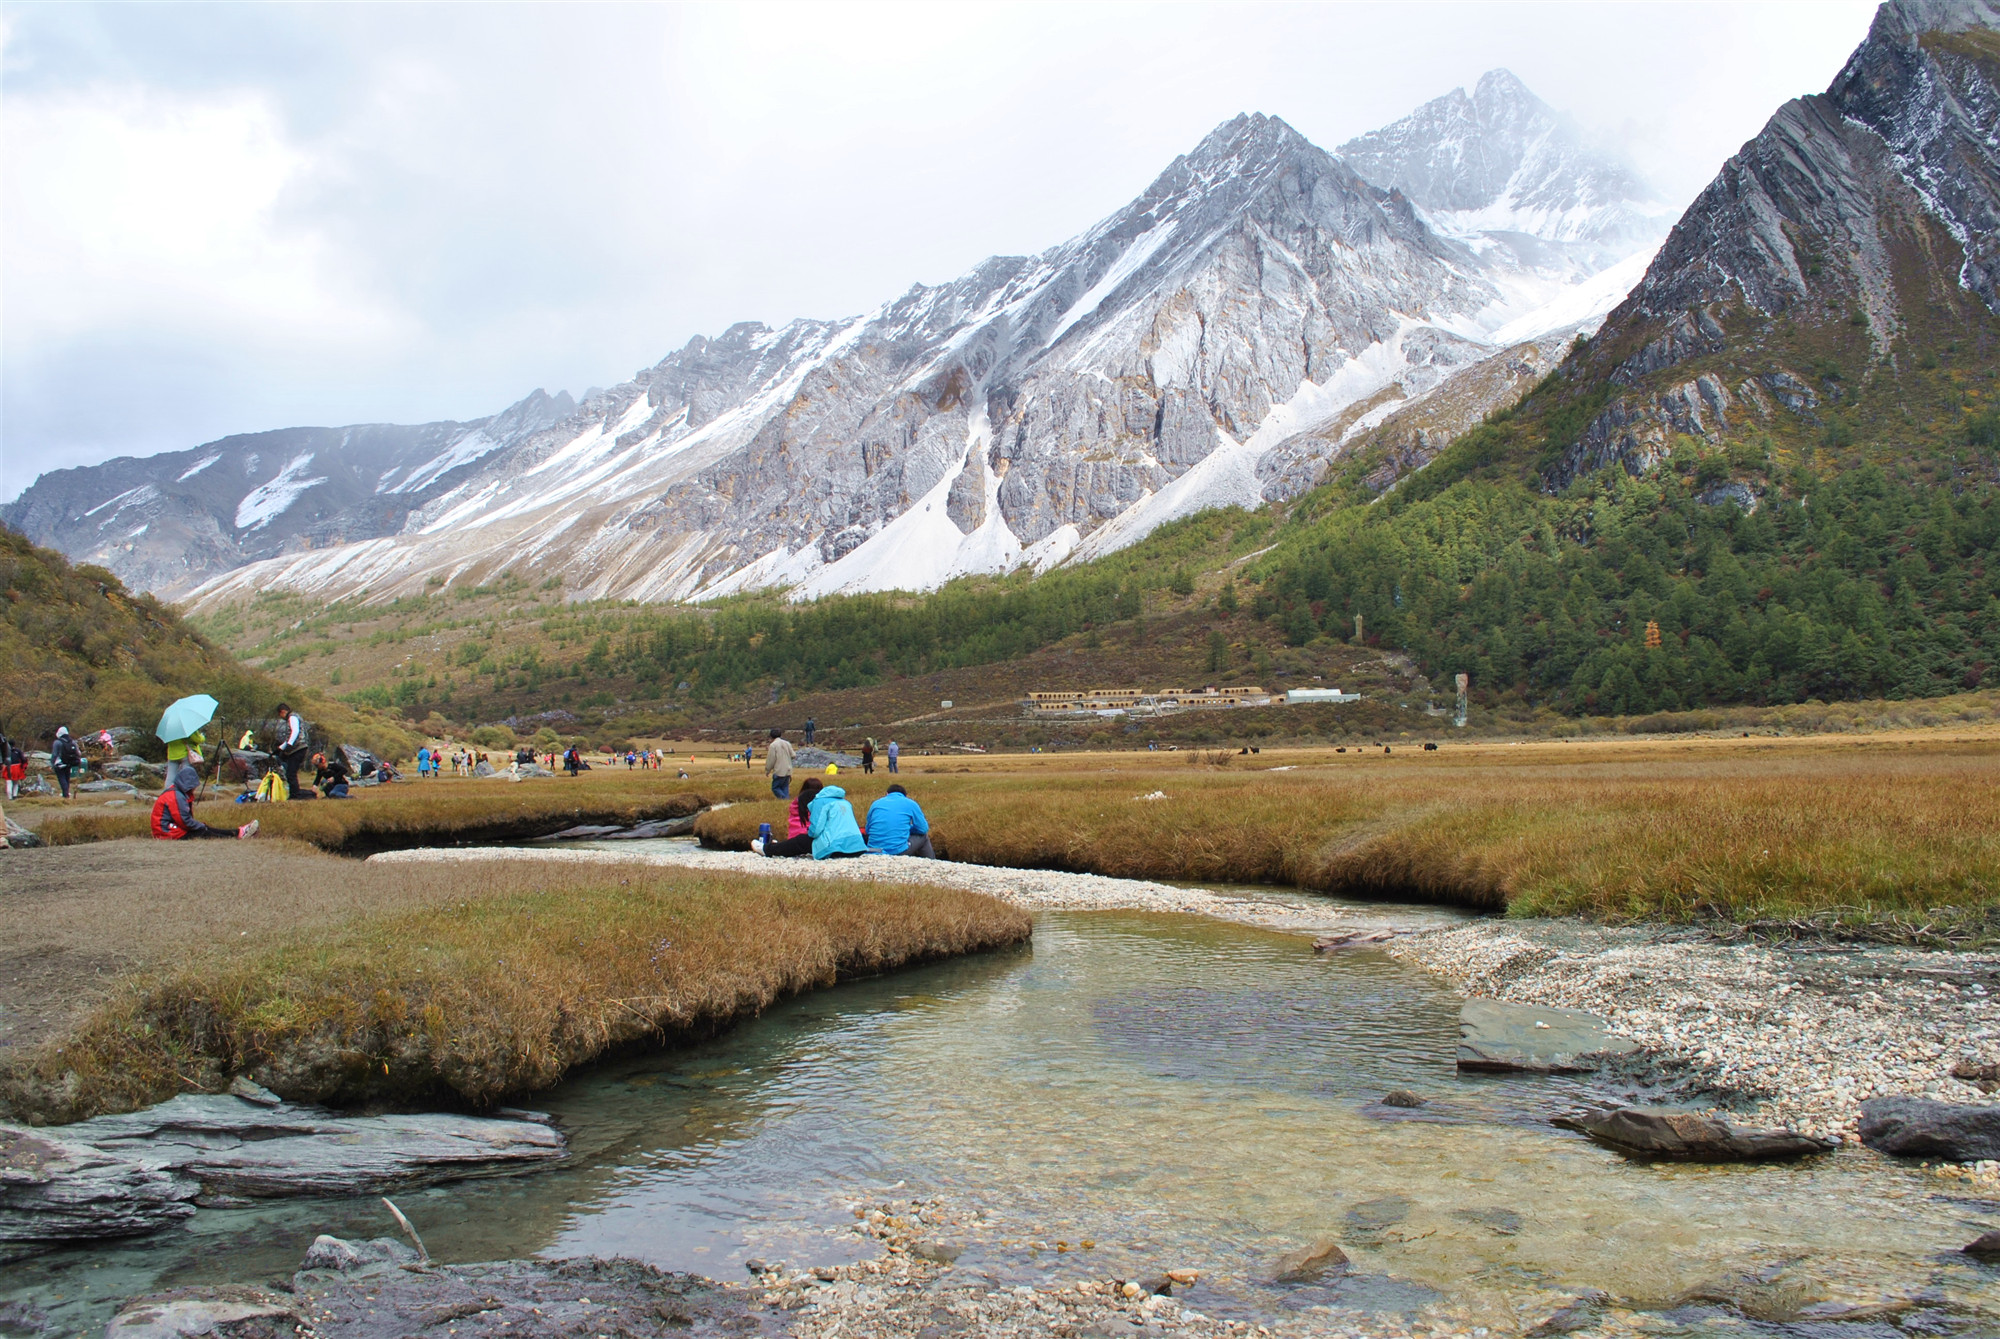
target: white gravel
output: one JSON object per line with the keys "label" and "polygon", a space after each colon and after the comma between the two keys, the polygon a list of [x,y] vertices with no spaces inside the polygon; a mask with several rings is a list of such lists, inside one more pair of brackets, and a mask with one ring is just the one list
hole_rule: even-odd
{"label": "white gravel", "polygon": [[1915,1095],[1962,1103],[1988,1103],[1991,1097],[1948,1072],[1960,1058],[2000,1059],[2000,955],[1884,949],[1808,948],[1726,945],[1564,922],[1477,922],[1403,937],[1385,946],[1391,954],[1444,976],[1465,993],[1588,1011],[1606,1019],[1611,1031],[1693,1064],[1702,1081],[1762,1095],[1758,1115],[1765,1121],[1853,1141],[1860,1102],[1877,1095]]}
{"label": "white gravel", "polygon": [[898,856],[869,855],[843,860],[771,859],[751,853],[714,851],[683,840],[557,848],[426,848],[380,853],[368,858],[375,863],[429,863],[502,859],[605,864],[633,863],[770,876],[928,884],[985,893],[1033,910],[1138,911],[1196,914],[1300,934],[1387,927],[1409,929],[1463,919],[1441,909],[1360,904],[1351,906],[1276,890],[1267,895],[1243,895],[1090,874],[1018,869]]}

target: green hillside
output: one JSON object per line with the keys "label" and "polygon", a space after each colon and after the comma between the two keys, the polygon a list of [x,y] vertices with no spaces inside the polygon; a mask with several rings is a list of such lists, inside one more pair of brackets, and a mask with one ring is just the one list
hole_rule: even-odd
{"label": "green hillside", "polygon": [[220,699],[220,720],[239,723],[268,717],[276,703],[287,696],[337,736],[398,756],[414,745],[409,734],[390,721],[318,698],[249,667],[212,643],[151,595],[133,595],[104,568],[73,565],[57,551],[35,546],[18,534],[0,527],[0,713],[0,730],[30,747],[45,743],[60,724],[82,736],[108,726],[137,726],[144,732],[143,747],[162,748],[149,734],[164,707],[178,697],[203,691]]}

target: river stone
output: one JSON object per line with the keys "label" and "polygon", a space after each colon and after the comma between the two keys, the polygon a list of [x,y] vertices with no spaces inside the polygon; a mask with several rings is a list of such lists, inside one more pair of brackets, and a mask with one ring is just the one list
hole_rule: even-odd
{"label": "river stone", "polygon": [[963,1252],[963,1245],[954,1241],[940,1239],[919,1241],[909,1246],[909,1254],[939,1264],[952,1264]]}
{"label": "river stone", "polygon": [[61,1128],[64,1138],[116,1156],[141,1158],[199,1179],[206,1193],[258,1198],[299,1195],[376,1194],[403,1187],[537,1169],[565,1157],[565,1137],[545,1124],[442,1113],[347,1117],[315,1106],[285,1104],[273,1108],[232,1096],[183,1095],[143,1111],[100,1117]]}
{"label": "river stone", "polygon": [[38,834],[8,818],[4,821],[8,846],[29,849],[40,847],[42,842]]}
{"label": "river stone", "polygon": [[1826,1153],[1837,1146],[1836,1142],[1785,1129],[1743,1130],[1720,1120],[1685,1111],[1650,1107],[1598,1108],[1558,1119],[1554,1123],[1579,1131],[1627,1156],[1705,1162],[1779,1160]]}
{"label": "river stone", "polygon": [[1407,1218],[1411,1205],[1409,1198],[1399,1195],[1389,1195],[1357,1204],[1345,1214],[1345,1221],[1350,1239],[1366,1244],[1378,1243],[1390,1228],[1402,1222]]}
{"label": "river stone", "polygon": [[1640,1049],[1634,1041],[1609,1035],[1602,1020],[1582,1011],[1510,1003],[1491,999],[1467,999],[1461,1010],[1457,1066],[1461,1071],[1490,1072],[1584,1073],[1598,1069],[1601,1057],[1631,1054]]}
{"label": "river stone", "polygon": [[193,1215],[198,1182],[152,1158],[106,1151],[48,1132],[0,1125],[0,1260],[72,1241],[112,1238],[147,1233]]}
{"label": "river stone", "polygon": [[350,1273],[419,1264],[419,1256],[413,1248],[398,1240],[386,1237],[356,1240],[341,1239],[328,1234],[321,1234],[312,1243],[299,1267],[301,1271],[326,1271]]}
{"label": "river stone", "polygon": [[1274,1279],[1280,1283],[1309,1283],[1332,1271],[1343,1270],[1350,1264],[1349,1258],[1334,1238],[1321,1238],[1308,1246],[1282,1255],[1276,1263]]}
{"label": "river stone", "polygon": [[497,774],[495,769],[489,761],[482,760],[473,767],[473,776],[489,778]]}
{"label": "river stone", "polygon": [[1962,1248],[1962,1253],[1989,1263],[2000,1263],[2000,1231],[1988,1231]]}
{"label": "river stone", "polygon": [[699,815],[696,813],[668,819],[650,820],[606,835],[605,840],[637,840],[685,836],[692,833]]}
{"label": "river stone", "polygon": [[1385,1094],[1380,1100],[1382,1105],[1386,1106],[1409,1109],[1415,1109],[1425,1106],[1425,1099],[1420,1095],[1408,1089],[1395,1089]]}
{"label": "river stone", "polygon": [[1961,1105],[1913,1097],[1874,1098],[1862,1103],[1858,1130],[1863,1144],[1880,1152],[1907,1157],[1937,1157],[1960,1162],[1972,1162],[2000,1158],[2000,1106]]}
{"label": "river stone", "polygon": [[276,1107],[283,1104],[283,1099],[276,1094],[244,1075],[237,1075],[231,1082],[227,1091],[231,1095],[264,1107]]}
{"label": "river stone", "polygon": [[127,1302],[105,1329],[105,1339],[265,1339],[287,1339],[301,1330],[304,1320],[294,1300],[260,1289],[236,1284],[211,1287],[180,1289]]}

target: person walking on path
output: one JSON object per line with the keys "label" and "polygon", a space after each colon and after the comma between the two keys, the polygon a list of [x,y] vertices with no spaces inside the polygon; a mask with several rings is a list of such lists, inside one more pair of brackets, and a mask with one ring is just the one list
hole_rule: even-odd
{"label": "person walking on path", "polygon": [[[300,793],[298,774],[308,756],[310,735],[307,721],[283,702],[275,708],[279,722],[280,738],[277,751],[284,774],[288,792],[295,796]],[[169,753],[171,758],[173,748],[170,744]]]}
{"label": "person walking on path", "polygon": [[899,774],[899,761],[900,751],[898,742],[892,738],[888,743],[886,752],[887,762],[887,771],[891,774]]}
{"label": "person walking on path", "polygon": [[770,776],[772,793],[775,798],[784,799],[789,798],[791,777],[794,767],[794,750],[779,729],[771,729],[767,749],[765,772]]}
{"label": "person walking on path", "polygon": [[809,716],[804,728],[806,746],[813,747],[816,731],[816,725],[814,719]]}
{"label": "person walking on path", "polygon": [[70,799],[72,771],[83,766],[83,756],[80,748],[66,726],[59,726],[51,743],[50,756],[51,769],[56,776],[63,798]]}
{"label": "person walking on path", "polygon": [[929,837],[928,821],[920,807],[900,784],[892,784],[885,795],[873,803],[867,811],[866,840],[869,850],[883,854],[935,858],[935,852]]}
{"label": "person walking on path", "polygon": [[173,781],[154,803],[150,818],[150,833],[156,839],[175,840],[195,838],[235,838],[246,839],[255,835],[261,823],[254,819],[233,831],[208,827],[195,818],[192,795],[198,779],[194,767],[190,765],[169,766]]}

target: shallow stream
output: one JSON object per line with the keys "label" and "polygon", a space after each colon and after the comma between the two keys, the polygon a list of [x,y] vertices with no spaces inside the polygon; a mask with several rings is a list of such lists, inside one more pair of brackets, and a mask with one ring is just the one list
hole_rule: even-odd
{"label": "shallow stream", "polygon": [[[1458,1076],[1453,1063],[1459,999],[1425,974],[1370,950],[1315,956],[1305,939],[1195,917],[1056,912],[1039,919],[1032,949],[919,969],[795,999],[700,1049],[604,1065],[535,1100],[569,1131],[576,1156],[565,1169],[517,1179],[463,1183],[397,1197],[436,1257],[460,1262],[523,1255],[621,1255],[734,1280],[752,1256],[800,1267],[863,1258],[880,1248],[855,1231],[854,1207],[922,1196],[980,1215],[956,1269],[1008,1284],[1135,1276],[1183,1267],[1204,1273],[1186,1302],[1210,1315],[1281,1316],[1323,1307],[1518,1332],[1562,1296],[1590,1287],[1659,1308],[1652,1333],[1874,1336],[1917,1332],[1883,1326],[1763,1326],[1684,1295],[1717,1278],[1753,1273],[1774,1318],[1822,1297],[1858,1301],[1932,1290],[1937,1334],[1994,1333],[1964,1308],[2000,1317],[1999,1274],[1950,1250],[2000,1222],[2000,1205],[1948,1198],[1923,1173],[1848,1153],[1797,1166],[1715,1167],[1635,1164],[1545,1123],[1583,1092],[1572,1080]],[[184,1231],[14,1264],[0,1294],[42,1306],[65,1334],[100,1328],[110,1299],[167,1286],[288,1276],[315,1234],[393,1235],[386,1213],[374,1199],[202,1211]],[[1285,1288],[1269,1283],[1276,1255],[1319,1237],[1337,1237],[1356,1264],[1339,1284]],[[1413,1113],[1375,1104],[1398,1086],[1430,1099]]]}

